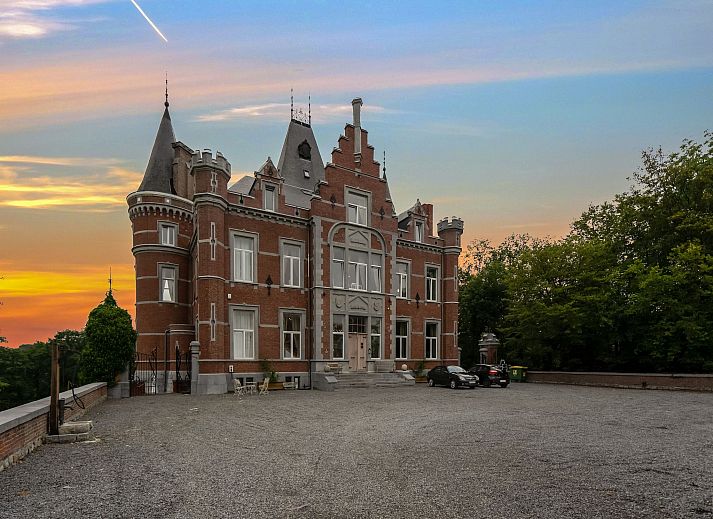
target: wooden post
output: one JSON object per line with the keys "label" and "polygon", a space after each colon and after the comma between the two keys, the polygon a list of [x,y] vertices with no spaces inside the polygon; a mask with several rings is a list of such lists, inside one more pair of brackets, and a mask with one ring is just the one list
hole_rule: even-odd
{"label": "wooden post", "polygon": [[49,417],[49,435],[57,435],[59,432],[59,356],[58,345],[53,340],[51,343],[52,352],[51,369],[51,397]]}

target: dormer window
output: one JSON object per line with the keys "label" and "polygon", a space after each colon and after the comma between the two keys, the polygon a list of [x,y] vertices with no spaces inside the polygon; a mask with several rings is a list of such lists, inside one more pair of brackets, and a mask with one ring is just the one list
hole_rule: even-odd
{"label": "dormer window", "polygon": [[266,185],[264,192],[264,209],[268,211],[276,211],[276,195],[275,186],[270,185]]}
{"label": "dormer window", "polygon": [[311,148],[308,142],[305,139],[298,147],[298,152],[299,158],[306,160],[311,160]]}
{"label": "dormer window", "polygon": [[424,226],[423,222],[417,222],[419,221],[415,222],[415,241],[419,242],[423,242],[424,238]]}

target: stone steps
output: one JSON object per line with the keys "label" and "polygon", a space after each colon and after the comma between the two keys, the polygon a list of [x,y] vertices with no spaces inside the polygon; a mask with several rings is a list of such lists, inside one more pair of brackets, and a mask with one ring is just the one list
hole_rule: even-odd
{"label": "stone steps", "polygon": [[47,435],[45,438],[45,443],[71,443],[85,441],[90,441],[95,439],[93,431],[93,422],[89,421],[78,421],[76,422],[68,422],[59,426],[59,434],[55,435]]}
{"label": "stone steps", "polygon": [[334,389],[376,388],[383,387],[397,387],[414,385],[413,381],[406,380],[396,373],[343,373],[335,376],[337,382]]}

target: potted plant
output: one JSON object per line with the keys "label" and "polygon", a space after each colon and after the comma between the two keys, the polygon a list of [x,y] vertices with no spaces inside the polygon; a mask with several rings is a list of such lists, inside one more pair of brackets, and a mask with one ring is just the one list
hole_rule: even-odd
{"label": "potted plant", "polygon": [[269,379],[269,390],[283,389],[282,383],[278,383],[279,376],[278,372],[274,370],[272,365],[267,359],[262,359],[260,363],[263,373],[263,377]]}
{"label": "potted plant", "polygon": [[427,378],[425,372],[425,360],[421,359],[418,363],[414,369],[414,376],[417,383],[422,382],[426,382]]}

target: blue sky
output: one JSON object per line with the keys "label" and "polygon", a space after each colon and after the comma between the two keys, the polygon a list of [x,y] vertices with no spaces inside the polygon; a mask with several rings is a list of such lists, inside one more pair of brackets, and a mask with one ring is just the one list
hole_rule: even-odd
{"label": "blue sky", "polygon": [[[324,157],[328,156],[351,113],[350,99],[360,95],[365,102],[362,120],[379,157],[387,149],[388,175],[397,210],[404,210],[417,198],[435,204],[436,217],[458,215],[466,221],[466,240],[485,237],[496,242],[513,232],[560,236],[589,203],[604,202],[628,187],[627,177],[639,166],[641,150],[651,146],[674,152],[685,138],[700,140],[713,121],[713,2],[693,0],[566,2],[414,2],[138,1],[169,41],[164,43],[128,0],[0,0],[0,240],[5,246],[0,262],[0,298],[6,302],[0,314],[0,335],[28,337],[68,326],[81,327],[89,302],[100,298],[108,265],[113,265],[127,307],[134,303],[130,229],[124,197],[139,184],[162,112],[164,75],[168,72],[173,124],[178,138],[193,148],[220,149],[232,163],[234,175],[255,170],[267,156],[278,157],[288,120],[290,88],[294,88],[296,104],[303,106],[311,92],[314,128]],[[50,298],[42,282],[49,274],[58,280]]]}

